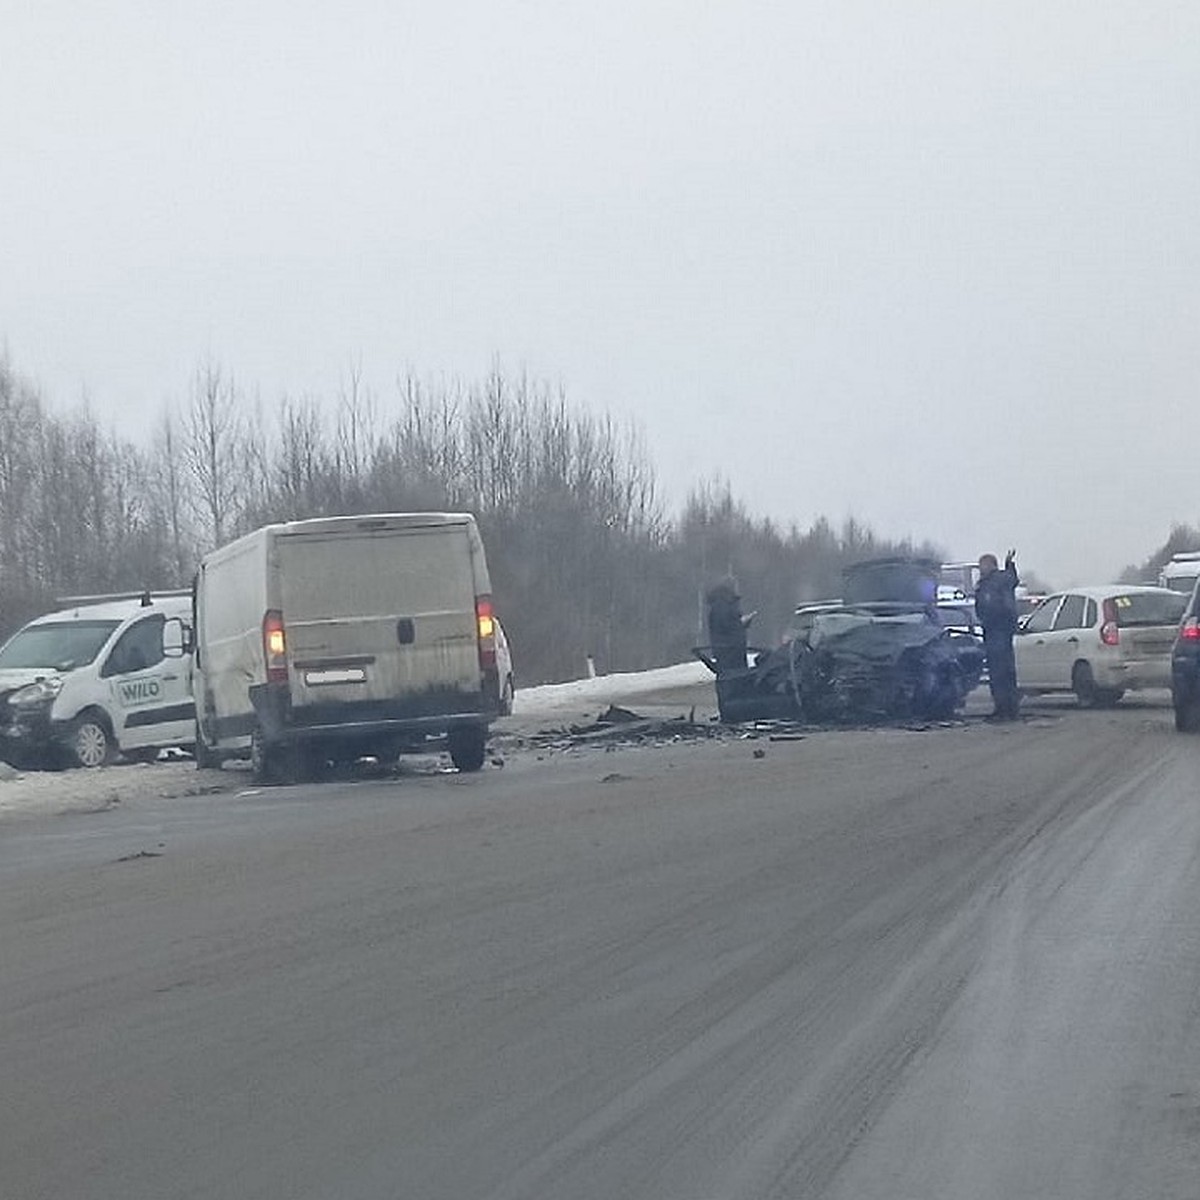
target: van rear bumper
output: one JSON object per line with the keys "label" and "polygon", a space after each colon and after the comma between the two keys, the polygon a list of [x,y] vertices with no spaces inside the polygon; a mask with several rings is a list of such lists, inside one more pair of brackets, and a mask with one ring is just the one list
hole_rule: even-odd
{"label": "van rear bumper", "polygon": [[454,691],[432,691],[396,700],[333,703],[294,707],[286,685],[263,685],[249,689],[254,714],[248,717],[248,728],[233,729],[218,721],[218,736],[227,737],[248,734],[256,722],[266,741],[274,744],[331,739],[370,739],[376,737],[444,734],[454,727],[488,725],[498,714],[481,693],[471,694]]}

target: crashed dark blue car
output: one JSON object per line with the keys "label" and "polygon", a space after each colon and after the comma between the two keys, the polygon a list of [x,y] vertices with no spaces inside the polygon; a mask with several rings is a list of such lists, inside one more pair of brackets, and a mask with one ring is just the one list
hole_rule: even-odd
{"label": "crashed dark blue car", "polygon": [[710,620],[710,646],[696,648],[696,655],[714,671],[720,716],[724,722],[771,719],[797,719],[815,723],[860,723],[953,718],[982,677],[985,659],[980,639],[968,630],[945,626],[936,605],[939,564],[922,559],[886,558],[856,564],[844,570],[842,600],[818,606],[780,646],[769,650],[748,648],[742,654],[719,642],[726,630],[737,627],[727,611],[729,597],[721,596],[717,622]]}

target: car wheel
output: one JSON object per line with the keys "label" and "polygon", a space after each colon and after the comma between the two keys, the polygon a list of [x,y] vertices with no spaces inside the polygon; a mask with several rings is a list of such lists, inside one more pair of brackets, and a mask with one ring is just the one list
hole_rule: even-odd
{"label": "car wheel", "polygon": [[106,765],[113,758],[114,744],[105,721],[98,713],[85,713],[76,719],[71,727],[66,744],[73,763],[83,768],[92,769]]}
{"label": "car wheel", "polygon": [[513,709],[515,692],[513,680],[510,674],[505,680],[500,699],[500,714],[503,716],[509,716],[513,714]]}
{"label": "car wheel", "polygon": [[1180,733],[1195,733],[1200,732],[1200,699],[1193,698],[1182,702],[1177,702],[1174,707],[1175,727]]}
{"label": "car wheel", "polygon": [[471,725],[452,728],[448,734],[447,740],[449,753],[454,766],[461,772],[472,772],[480,770],[483,765],[486,751],[486,728],[481,725]]}
{"label": "car wheel", "polygon": [[1081,706],[1092,707],[1097,703],[1098,695],[1093,672],[1089,662],[1078,662],[1073,669],[1072,676],[1072,688]]}

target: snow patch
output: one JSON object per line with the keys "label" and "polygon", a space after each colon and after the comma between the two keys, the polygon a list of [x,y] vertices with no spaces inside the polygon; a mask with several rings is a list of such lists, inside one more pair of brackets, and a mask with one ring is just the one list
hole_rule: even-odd
{"label": "snow patch", "polygon": [[640,672],[614,674],[562,683],[517,689],[514,698],[514,716],[527,717],[551,716],[561,712],[578,708],[582,704],[606,704],[668,689],[688,687],[711,682],[713,677],[708,668],[698,660],[669,667]]}

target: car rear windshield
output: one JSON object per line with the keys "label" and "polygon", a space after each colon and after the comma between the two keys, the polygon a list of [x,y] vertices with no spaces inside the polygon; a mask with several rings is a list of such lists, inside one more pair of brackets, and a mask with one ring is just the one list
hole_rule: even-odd
{"label": "car rear windshield", "polygon": [[115,621],[73,621],[69,622],[39,624],[20,631],[0,650],[0,669],[18,669],[45,668],[61,671],[69,671],[88,664],[94,660],[119,623]]}
{"label": "car rear windshield", "polygon": [[1116,596],[1112,599],[1116,610],[1118,625],[1124,627],[1177,625],[1181,620],[1189,598],[1179,593],[1162,592],[1158,593],[1136,593]]}

